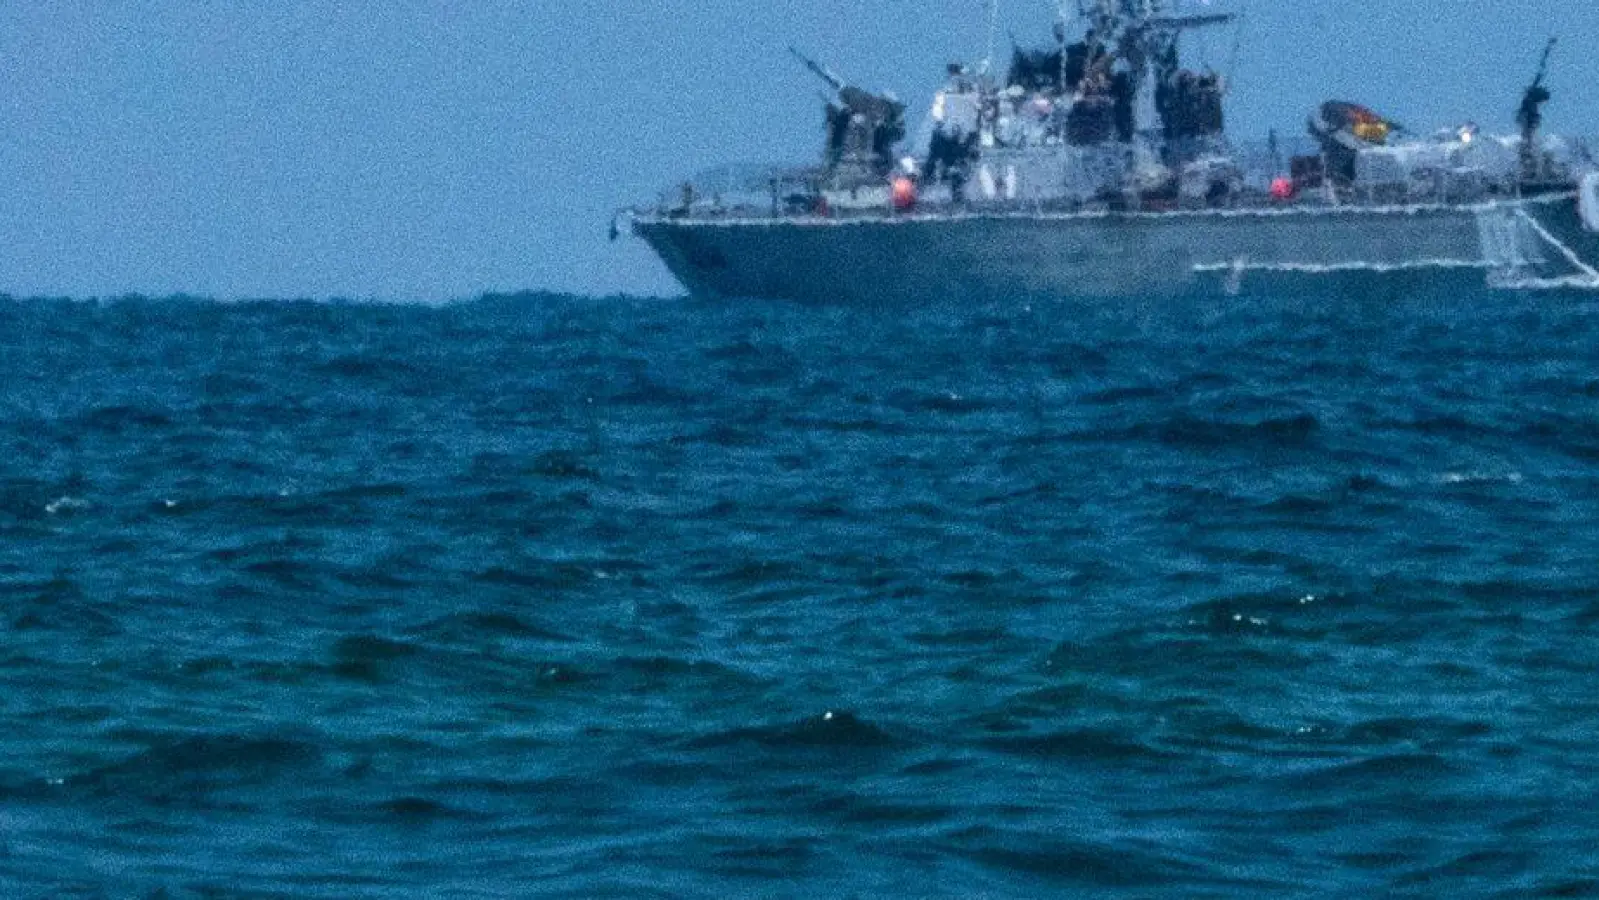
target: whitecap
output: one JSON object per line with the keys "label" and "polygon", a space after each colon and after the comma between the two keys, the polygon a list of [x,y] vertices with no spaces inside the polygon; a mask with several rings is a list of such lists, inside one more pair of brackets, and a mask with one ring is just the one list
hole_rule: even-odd
{"label": "whitecap", "polygon": [[1500,482],[1512,484],[1521,484],[1524,480],[1524,476],[1518,472],[1512,472],[1504,474],[1495,474],[1478,471],[1469,471],[1465,472],[1446,472],[1437,478],[1438,482],[1445,485],[1482,484]]}
{"label": "whitecap", "polygon": [[63,496],[47,504],[44,508],[46,513],[50,515],[55,515],[65,512],[87,508],[89,504],[83,500],[68,496]]}

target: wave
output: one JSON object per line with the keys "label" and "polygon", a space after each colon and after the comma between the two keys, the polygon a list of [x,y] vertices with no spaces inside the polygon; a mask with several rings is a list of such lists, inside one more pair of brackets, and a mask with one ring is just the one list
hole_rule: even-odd
{"label": "wave", "polygon": [[1280,786],[1299,791],[1335,792],[1351,795],[1369,791],[1388,791],[1398,787],[1425,792],[1429,784],[1437,780],[1446,780],[1461,773],[1459,766],[1442,754],[1421,752],[1376,755],[1280,776],[1277,781]]}
{"label": "wave", "polygon": [[[596,479],[600,473],[590,465],[590,453],[567,449],[554,449],[532,454],[516,454],[501,452],[481,452],[472,457],[469,471],[457,479],[462,486],[482,487],[484,482],[499,483],[528,476],[535,476],[556,480],[588,481]],[[518,502],[532,499],[537,495],[502,484],[497,493],[479,493],[477,499],[484,502]]]}
{"label": "wave", "polygon": [[1297,447],[1309,444],[1321,427],[1320,420],[1309,412],[1248,422],[1233,422],[1180,415],[1161,423],[1141,428],[1142,433],[1170,446],[1209,449],[1232,446]]}
{"label": "wave", "polygon": [[11,615],[10,627],[16,632],[39,631],[56,631],[101,637],[109,637],[122,633],[124,629],[117,614],[123,610],[118,606],[100,601],[88,593],[79,581],[65,574],[59,574],[45,581],[14,583],[5,586],[12,599],[6,606],[5,612]]}
{"label": "wave", "polygon": [[1252,450],[1257,452],[1278,449],[1301,449],[1315,446],[1323,427],[1319,418],[1307,412],[1247,420],[1232,420],[1204,417],[1183,413],[1119,427],[1094,427],[1078,428],[1062,433],[1061,439],[1076,443],[1103,444],[1126,443],[1155,443],[1181,450],[1214,451],[1224,449]]}
{"label": "wave", "polygon": [[885,399],[886,406],[907,413],[931,413],[957,416],[974,414],[995,408],[996,404],[986,398],[973,397],[952,391],[944,391],[924,393],[906,390],[891,391]]}
{"label": "wave", "polygon": [[529,473],[554,479],[593,480],[599,478],[599,472],[585,462],[583,455],[567,450],[552,450],[541,454],[533,460],[527,469]]}
{"label": "wave", "polygon": [[784,384],[793,381],[803,370],[803,363],[795,353],[777,344],[764,341],[758,343],[741,337],[728,342],[709,346],[700,351],[700,355],[709,362],[720,364],[727,378],[734,383],[747,387]]}
{"label": "wave", "polygon": [[941,840],[951,851],[1003,876],[1022,874],[1060,885],[1106,889],[1154,889],[1179,884],[1195,887],[1207,882],[1226,883],[1231,880],[1206,866],[1151,847],[1057,838],[978,825]]}
{"label": "wave", "polygon": [[718,749],[750,744],[779,749],[829,749],[850,750],[903,748],[909,745],[909,741],[878,725],[848,712],[827,712],[798,721],[776,725],[735,728],[691,739],[687,746],[697,749]]}
{"label": "wave", "polygon": [[321,375],[350,380],[370,380],[380,382],[421,378],[426,376],[426,371],[401,359],[375,353],[352,354],[338,355],[309,367],[309,371]]}
{"label": "wave", "polygon": [[355,635],[339,638],[330,650],[328,670],[341,678],[377,683],[391,680],[396,674],[395,670],[399,665],[419,658],[425,653],[421,646],[408,642],[372,635]]}
{"label": "wave", "polygon": [[481,611],[448,614],[431,620],[412,629],[412,633],[433,639],[471,641],[487,637],[556,642],[570,642],[576,639],[567,634],[535,624],[512,613],[500,611]]}
{"label": "wave", "polygon": [[76,426],[92,432],[98,432],[116,435],[143,430],[157,430],[171,428],[176,423],[162,409],[148,406],[122,405],[112,405],[92,408],[78,417]]}
{"label": "wave", "polygon": [[474,583],[491,586],[535,590],[560,590],[580,586],[594,580],[596,574],[589,568],[578,563],[546,561],[541,564],[530,561],[518,567],[496,566],[474,573],[470,577]]}
{"label": "wave", "polygon": [[1138,385],[1109,387],[1091,391],[1078,398],[1082,403],[1095,406],[1116,406],[1152,401],[1170,402],[1177,396],[1173,389],[1161,386]]}
{"label": "wave", "polygon": [[690,446],[698,444],[726,448],[747,448],[760,446],[768,437],[761,429],[752,427],[742,428],[722,423],[718,423],[690,433],[674,435],[668,442],[675,446]]}
{"label": "wave", "polygon": [[1357,722],[1327,733],[1326,742],[1349,746],[1390,745],[1444,746],[1489,737],[1494,733],[1494,726],[1484,721],[1437,717],[1388,717]]}
{"label": "wave", "polygon": [[1085,728],[1064,730],[1043,734],[1018,735],[987,738],[980,741],[982,746],[1007,755],[1045,759],[1066,759],[1081,762],[1098,762],[1120,764],[1136,761],[1159,762],[1173,759],[1174,755],[1124,732],[1108,729]]}
{"label": "wave", "polygon": [[64,786],[73,790],[85,790],[95,794],[175,804],[206,805],[214,793],[229,790],[243,790],[291,778],[299,778],[320,770],[324,757],[321,747],[306,740],[272,735],[224,732],[175,736],[121,761],[64,780]]}
{"label": "wave", "polygon": [[368,809],[377,820],[406,825],[422,825],[440,822],[461,822],[480,821],[492,818],[486,814],[445,804],[428,798],[407,795],[393,798],[373,804]]}

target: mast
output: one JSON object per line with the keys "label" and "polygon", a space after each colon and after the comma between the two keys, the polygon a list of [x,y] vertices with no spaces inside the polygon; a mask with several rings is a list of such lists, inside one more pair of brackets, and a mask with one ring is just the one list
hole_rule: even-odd
{"label": "mast", "polygon": [[988,75],[992,69],[999,15],[999,0],[987,0],[987,17],[984,53],[979,71],[979,75]]}
{"label": "mast", "polygon": [[1160,66],[1174,54],[1181,33],[1186,30],[1232,23],[1236,17],[1229,13],[1183,15],[1175,13],[1171,0],[1097,0],[1094,16],[1097,35],[1126,65],[1137,95],[1135,108],[1139,127],[1149,127],[1153,122],[1155,110],[1155,79],[1168,73],[1160,72]]}
{"label": "mast", "polygon": [[[1057,7],[1057,19],[1054,30],[1059,52],[1059,70],[1056,74],[1057,80],[1057,85],[1065,85],[1067,78],[1067,42],[1068,20],[1068,0],[1059,0]],[[1083,15],[1079,0],[1078,15]]]}

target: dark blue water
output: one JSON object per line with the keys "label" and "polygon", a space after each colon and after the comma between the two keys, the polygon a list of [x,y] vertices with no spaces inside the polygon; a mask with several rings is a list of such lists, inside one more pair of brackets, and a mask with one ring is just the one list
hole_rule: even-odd
{"label": "dark blue water", "polygon": [[7,897],[792,896],[1599,896],[1599,303],[1585,296],[1487,294],[1103,308],[1005,306],[882,310],[529,296],[436,307],[285,303],[0,301],[0,894]]}

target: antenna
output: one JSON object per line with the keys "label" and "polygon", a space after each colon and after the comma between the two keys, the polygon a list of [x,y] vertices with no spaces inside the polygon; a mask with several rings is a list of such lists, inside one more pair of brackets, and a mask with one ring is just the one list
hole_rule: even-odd
{"label": "antenna", "polygon": [[1083,0],[1048,0],[1048,4],[1055,13],[1057,23],[1063,28],[1072,20],[1074,15],[1078,18],[1084,17]]}
{"label": "antenna", "polygon": [[1237,63],[1241,46],[1244,40],[1245,29],[1248,21],[1248,11],[1245,7],[1240,10],[1235,26],[1233,43],[1223,76],[1223,90],[1228,93],[1232,92],[1234,82],[1236,77]]}
{"label": "antenna", "polygon": [[999,0],[986,0],[987,12],[987,27],[984,54],[980,68],[980,74],[987,75],[992,67],[994,55],[999,14]]}

